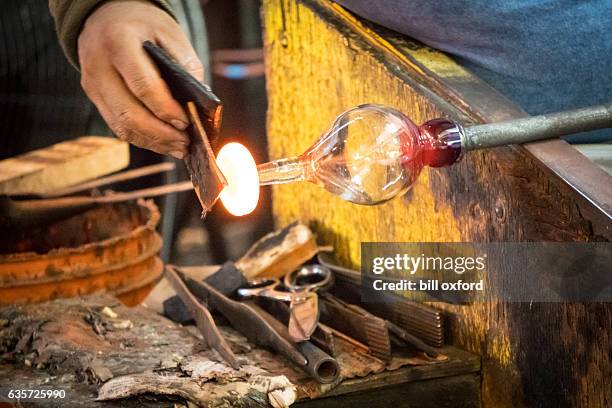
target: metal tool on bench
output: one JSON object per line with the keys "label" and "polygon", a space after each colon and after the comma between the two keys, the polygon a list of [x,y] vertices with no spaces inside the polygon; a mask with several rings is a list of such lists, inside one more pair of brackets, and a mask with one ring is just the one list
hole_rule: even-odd
{"label": "metal tool on bench", "polygon": [[[259,276],[269,276],[274,273],[281,277],[298,268],[306,261],[316,255],[318,248],[314,236],[307,226],[297,223],[293,223],[285,227],[262,237],[249,248],[244,255],[234,262],[228,261],[211,275],[207,275],[205,279],[207,283],[228,296],[233,296],[236,290],[245,285],[249,279],[254,279]],[[163,300],[162,308],[165,315],[175,322],[186,324],[192,319],[179,298],[172,296]]]}
{"label": "metal tool on bench", "polygon": [[108,204],[134,200],[140,198],[150,198],[171,193],[193,190],[190,182],[184,182],[159,186],[126,192],[118,192],[95,197],[82,195],[44,199],[31,199],[23,200],[13,199],[7,196],[0,196],[0,228],[11,230],[17,230],[33,228],[59,220],[101,204]]}
{"label": "metal tool on bench", "polygon": [[437,356],[438,352],[432,347],[426,344],[422,340],[386,319],[375,316],[361,307],[344,301],[331,294],[327,293],[321,296],[322,307],[321,320],[333,328],[337,329],[368,345],[374,355],[386,361],[390,361],[392,344],[403,346],[410,345],[432,356]]}
{"label": "metal tool on bench", "polygon": [[384,361],[389,361],[392,355],[391,350],[391,339],[386,322],[382,319],[369,314],[360,313],[352,309],[332,295],[326,293],[321,295],[320,304],[320,321],[338,331],[346,334],[352,338],[367,345],[374,356],[379,358]]}
{"label": "metal tool on bench", "polygon": [[235,370],[241,366],[236,357],[218,329],[210,312],[206,307],[200,304],[198,300],[189,290],[183,281],[172,266],[167,266],[165,275],[175,290],[177,294],[191,314],[191,315],[209,347],[215,349]]}
{"label": "metal tool on bench", "polygon": [[249,301],[239,302],[231,299],[204,281],[200,282],[187,276],[175,267],[169,266],[183,281],[191,293],[210,307],[223,315],[235,329],[241,332],[253,343],[270,348],[288,358],[299,366],[306,372],[321,383],[327,383],[335,381],[339,375],[339,366],[335,360],[308,341],[293,343],[290,339],[286,327],[272,316],[254,303]]}
{"label": "metal tool on bench", "polygon": [[39,195],[42,198],[51,198],[71,195],[78,192],[82,192],[86,190],[92,190],[107,185],[131,180],[160,173],[174,170],[176,166],[175,166],[174,162],[164,162],[160,163],[136,168],[112,174],[108,176],[98,178],[82,183],[44,194]]}
{"label": "metal tool on bench", "polygon": [[[338,340],[348,343],[362,351],[369,354],[371,351],[369,347],[347,335],[318,321],[315,331],[311,335],[310,341],[335,358],[339,350]],[[264,298],[260,298],[255,302],[283,324],[288,325],[290,314],[289,306],[284,302],[279,302]]]}
{"label": "metal tool on bench", "polygon": [[318,299],[315,291],[328,287],[333,284],[333,276],[331,271],[326,267],[314,264],[315,265],[306,265],[291,272],[284,277],[283,286],[278,279],[262,279],[250,281],[247,286],[238,289],[237,293],[240,298],[245,299],[256,297],[261,297],[289,303],[290,311],[288,330],[290,337],[295,341],[308,340],[316,328],[319,316]]}
{"label": "metal tool on bench", "polygon": [[393,293],[380,291],[371,295],[378,297],[371,302],[363,303],[361,297],[362,285],[360,272],[336,264],[331,256],[320,252],[317,259],[319,263],[328,267],[335,273],[336,282],[332,291],[338,297],[348,302],[362,306],[374,315],[388,320],[424,341],[428,345],[436,347],[442,347],[444,343],[444,322],[442,312],[426,305],[415,302]]}

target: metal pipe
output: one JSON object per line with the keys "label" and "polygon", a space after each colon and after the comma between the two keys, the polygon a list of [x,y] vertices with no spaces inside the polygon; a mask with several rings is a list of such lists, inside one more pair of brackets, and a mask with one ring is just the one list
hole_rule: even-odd
{"label": "metal pipe", "polygon": [[573,110],[534,116],[496,123],[479,125],[464,128],[462,138],[462,150],[473,150],[515,144],[519,144],[541,140],[555,138],[581,132],[612,127],[612,102],[605,104]]}
{"label": "metal pipe", "polygon": [[320,383],[327,384],[331,383],[337,380],[340,374],[340,367],[338,363],[335,359],[313,344],[309,341],[295,343],[297,349],[307,360],[307,365],[303,369]]}
{"label": "metal pipe", "polygon": [[[300,365],[303,370],[313,378],[319,382],[324,384],[333,382],[340,376],[340,368],[338,362],[318,347],[308,341],[294,343],[286,326],[269,313],[251,301],[241,302],[247,305],[262,319],[272,328],[272,330],[284,339],[294,345],[296,351],[299,352],[301,359],[293,361]],[[244,333],[248,337],[247,333]],[[301,361],[305,358],[305,361]]]}

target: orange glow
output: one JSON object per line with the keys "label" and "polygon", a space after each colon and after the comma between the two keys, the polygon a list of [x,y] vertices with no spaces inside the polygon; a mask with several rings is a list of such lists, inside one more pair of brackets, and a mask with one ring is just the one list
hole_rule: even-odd
{"label": "orange glow", "polygon": [[255,162],[251,154],[247,148],[241,144],[233,142],[229,143],[222,147],[217,156],[216,160],[219,167],[227,180],[228,184],[222,191],[220,195],[220,200],[228,211],[235,216],[241,216],[249,214],[256,208],[259,197],[259,178]]}

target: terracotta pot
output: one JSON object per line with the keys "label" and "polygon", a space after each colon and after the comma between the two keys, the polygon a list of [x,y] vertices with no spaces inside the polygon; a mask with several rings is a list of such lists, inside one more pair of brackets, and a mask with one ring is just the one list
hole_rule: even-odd
{"label": "terracotta pot", "polygon": [[163,264],[157,256],[162,244],[161,238],[155,229],[159,221],[160,215],[152,200],[100,206],[21,237],[15,237],[13,242],[3,238],[0,256],[0,305],[39,302],[61,297],[71,297],[101,291],[114,294],[128,303],[135,304],[144,298],[147,292],[160,277],[163,271]]}

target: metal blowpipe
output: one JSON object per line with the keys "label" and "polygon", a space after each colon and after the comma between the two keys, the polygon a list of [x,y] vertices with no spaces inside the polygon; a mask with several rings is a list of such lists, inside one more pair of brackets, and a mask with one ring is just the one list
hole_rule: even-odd
{"label": "metal blowpipe", "polygon": [[423,167],[445,167],[457,162],[465,151],[550,139],[581,132],[612,127],[612,103],[591,107],[512,120],[503,122],[465,127],[449,119],[434,119],[417,126],[403,114],[389,107],[378,105],[361,105],[348,110],[336,118],[329,130],[301,155],[257,165],[260,185],[283,184],[302,180],[312,182],[350,202],[365,205],[376,205],[387,201],[411,188]]}

